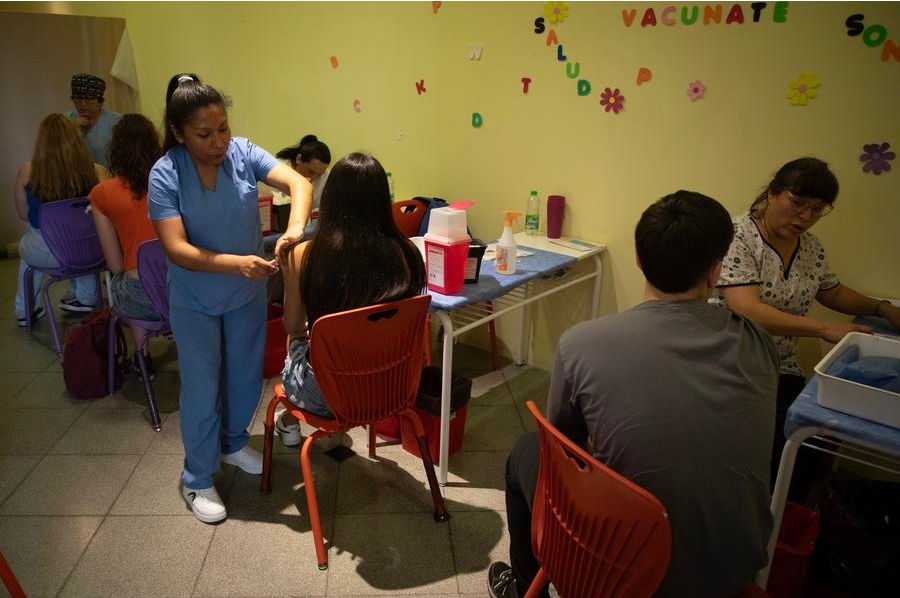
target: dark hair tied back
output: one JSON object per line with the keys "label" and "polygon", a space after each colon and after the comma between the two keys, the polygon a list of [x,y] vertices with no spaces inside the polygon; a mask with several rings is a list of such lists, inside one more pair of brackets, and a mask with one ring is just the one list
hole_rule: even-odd
{"label": "dark hair tied back", "polygon": [[326,165],[330,164],[332,159],[330,150],[324,142],[319,141],[316,135],[310,134],[305,136],[299,141],[297,145],[285,148],[279,151],[276,155],[278,159],[288,160],[293,166],[296,162],[297,155],[301,156],[301,161],[307,163],[314,159],[317,159]]}
{"label": "dark hair tied back", "polygon": [[770,194],[774,197],[786,190],[799,197],[817,199],[829,205],[834,203],[839,191],[839,184],[836,177],[830,170],[827,163],[816,158],[806,157],[788,162],[781,167],[767,186],[755,199],[750,209],[751,213],[763,208]]}
{"label": "dark hair tied back", "polygon": [[167,88],[164,127],[165,135],[163,147],[164,152],[178,145],[172,129],[181,130],[185,124],[192,119],[196,111],[210,105],[219,105],[224,109],[228,107],[229,101],[223,94],[208,84],[204,84],[196,74],[190,73],[181,73],[173,76],[170,80]]}

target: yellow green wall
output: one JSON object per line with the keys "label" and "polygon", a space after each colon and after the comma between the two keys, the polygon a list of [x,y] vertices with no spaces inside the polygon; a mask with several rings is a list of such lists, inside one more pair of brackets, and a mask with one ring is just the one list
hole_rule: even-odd
{"label": "yellow green wall", "polygon": [[[580,77],[591,82],[591,94],[580,98],[554,47],[532,31],[545,3],[511,2],[444,3],[435,14],[431,2],[239,3],[195,3],[85,2],[3,6],[4,10],[39,10],[126,18],[137,61],[143,111],[159,122],[167,80],[175,71],[192,71],[233,97],[232,130],[274,151],[313,131],[329,144],[336,156],[358,149],[371,151],[395,174],[398,196],[431,195],[452,199],[471,198],[470,227],[488,240],[500,235],[502,209],[523,209],[528,190],[567,195],[566,233],[608,244],[601,313],[621,311],[641,301],[642,278],[635,266],[631,237],[636,219],[648,203],[678,188],[698,190],[721,200],[733,214],[743,210],[783,161],[810,154],[828,161],[842,183],[836,211],[815,226],[841,279],[865,293],[900,297],[896,265],[900,256],[900,160],[894,160],[894,171],[878,176],[861,172],[862,144],[887,141],[900,150],[900,62],[848,35],[844,20],[853,13],[864,13],[866,26],[880,24],[893,42],[900,44],[900,3],[789,3],[784,23],[773,22],[774,3],[770,2],[755,24],[749,2],[742,2],[745,23],[723,23],[733,3],[723,3],[722,24],[640,27],[646,9],[652,7],[659,21],[666,3],[569,3],[568,19],[554,28],[569,60],[580,63]],[[534,349],[537,364],[548,366],[558,333],[583,315],[585,303],[579,293],[541,310],[541,340]],[[791,106],[785,97],[789,82],[803,72],[814,72],[821,82],[818,96],[805,107]],[[627,99],[622,114],[605,113],[599,102],[602,89],[618,86]],[[692,103],[686,93],[689,82],[699,79],[707,86],[706,98]],[[637,86],[638,68],[652,69],[652,80]],[[469,60],[469,45],[484,45],[480,61]],[[637,10],[633,25],[625,27],[622,10]],[[481,129],[471,127],[472,112],[484,115]],[[522,94],[521,76],[533,79],[528,94]],[[706,3],[673,4],[676,8],[699,6],[702,15]],[[419,96],[414,83],[422,78],[427,91]],[[331,54],[340,61],[337,70],[329,62]]]}

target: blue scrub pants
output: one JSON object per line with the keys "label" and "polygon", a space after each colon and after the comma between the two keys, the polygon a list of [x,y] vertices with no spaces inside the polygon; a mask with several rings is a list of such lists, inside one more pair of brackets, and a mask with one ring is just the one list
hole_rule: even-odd
{"label": "blue scrub pants", "polygon": [[265,286],[256,297],[242,307],[218,316],[212,316],[185,308],[170,306],[171,324],[179,355],[181,388],[180,395],[180,423],[185,456],[182,478],[186,488],[200,489],[212,487],[214,474],[219,470],[221,455],[239,451],[248,444],[249,434],[247,430],[260,400],[262,389],[262,367],[265,341],[266,301]]}

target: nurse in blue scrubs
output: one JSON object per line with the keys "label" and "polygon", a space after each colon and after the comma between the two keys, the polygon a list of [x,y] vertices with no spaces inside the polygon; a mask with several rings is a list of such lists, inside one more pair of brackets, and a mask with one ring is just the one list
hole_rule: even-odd
{"label": "nurse in blue scrubs", "polygon": [[166,98],[164,156],[154,165],[149,178],[149,213],[169,260],[168,284],[171,322],[179,356],[181,378],[180,419],[185,455],[182,477],[184,499],[200,521],[213,524],[226,518],[226,511],[212,480],[221,463],[232,464],[251,474],[262,473],[262,455],[248,447],[248,427],[261,396],[266,314],[266,278],[278,271],[278,261],[265,259],[257,203],[257,181],[263,181],[291,196],[293,203],[287,240],[299,238],[312,206],[312,187],[306,179],[245,138],[232,138],[226,108],[228,102],[220,92],[188,73],[171,78]]}

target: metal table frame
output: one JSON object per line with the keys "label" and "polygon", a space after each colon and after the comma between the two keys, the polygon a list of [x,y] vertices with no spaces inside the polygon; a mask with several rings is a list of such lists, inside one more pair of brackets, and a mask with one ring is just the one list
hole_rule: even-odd
{"label": "metal table frame", "polygon": [[[593,285],[590,318],[597,318],[602,271],[601,255],[606,249],[606,245],[598,244],[595,249],[583,252],[566,248],[549,242],[544,235],[529,236],[524,233],[515,234],[517,244],[523,248],[532,248],[570,258],[566,263],[571,264],[591,258],[594,268],[590,272],[578,274],[570,272],[563,276],[544,277],[540,275],[552,273],[560,267],[555,266],[535,275],[510,289],[498,290],[496,296],[487,296],[476,301],[458,303],[452,307],[444,307],[447,296],[432,293],[432,314],[444,328],[442,367],[439,470],[438,479],[441,485],[446,485],[448,472],[450,413],[450,394],[454,341],[461,335],[515,310],[520,310],[515,359],[516,365],[523,365],[527,360],[527,348],[531,329],[526,327],[526,306],[580,283],[593,280]],[[478,284],[483,290],[489,283],[481,277]],[[525,263],[526,258],[519,258],[521,264]]]}

